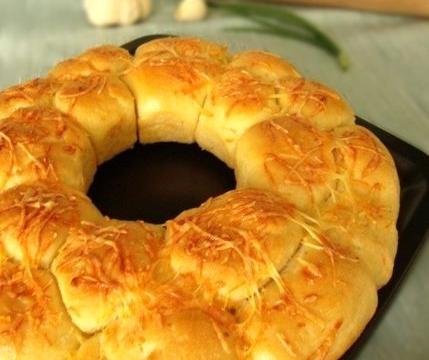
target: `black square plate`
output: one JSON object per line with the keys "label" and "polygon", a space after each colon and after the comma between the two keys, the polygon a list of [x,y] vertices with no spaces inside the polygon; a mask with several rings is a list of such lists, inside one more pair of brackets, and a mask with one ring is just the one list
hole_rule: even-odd
{"label": "black square plate", "polygon": [[[181,210],[197,206],[210,196],[215,196],[235,187],[233,172],[207,152],[200,151],[196,145],[186,145],[166,143],[150,145],[136,145],[134,149],[124,152],[110,161],[100,166],[89,194],[102,212],[113,217],[131,220],[140,219],[152,222],[162,222],[177,215]],[[359,339],[342,358],[349,359],[354,358],[364,342],[368,339],[386,309],[419,249],[429,236],[429,157],[421,151],[362,119],[358,119],[357,123],[366,127],[376,134],[392,153],[399,173],[401,188],[401,207],[398,221],[399,241],[395,267],[392,278],[388,284],[379,291],[379,305],[376,313]],[[133,54],[138,46],[146,42],[167,35],[152,35],[141,37],[122,46]]]}

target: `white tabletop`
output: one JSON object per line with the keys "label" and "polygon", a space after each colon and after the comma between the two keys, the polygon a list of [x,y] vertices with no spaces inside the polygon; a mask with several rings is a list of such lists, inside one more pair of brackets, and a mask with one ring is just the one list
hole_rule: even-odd
{"label": "white tabletop", "polygon": [[[351,59],[351,69],[347,72],[342,72],[333,60],[323,52],[303,43],[264,35],[227,33],[222,30],[225,26],[243,24],[242,20],[213,14],[206,21],[190,24],[179,24],[173,21],[174,1],[156,0],[155,13],[148,21],[129,27],[98,29],[88,25],[79,0],[0,0],[0,88],[42,75],[59,60],[76,54],[94,45],[105,43],[121,44],[143,35],[161,33],[196,35],[227,43],[233,50],[260,48],[274,52],[288,59],[297,66],[305,76],[322,81],[336,89],[346,97],[359,115],[380,127],[429,153],[429,21],[395,16],[387,16],[349,11],[318,9],[296,9],[302,14],[312,20],[329,33],[344,47]],[[359,359],[419,360],[429,359],[429,247],[426,243],[384,319],[361,353]]]}

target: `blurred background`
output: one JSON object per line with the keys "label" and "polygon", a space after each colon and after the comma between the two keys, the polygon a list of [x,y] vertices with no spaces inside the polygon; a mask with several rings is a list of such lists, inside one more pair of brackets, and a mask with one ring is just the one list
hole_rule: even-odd
{"label": "blurred background", "polygon": [[[189,19],[197,7],[203,6],[197,1],[188,1],[181,15],[176,12],[180,1],[168,0],[153,0],[151,15],[133,24],[102,27],[93,25],[88,19],[88,14],[94,23],[130,22],[144,13],[137,14],[128,8],[122,9],[129,0],[0,0],[0,89],[45,74],[57,61],[77,54],[92,46],[108,43],[119,45],[141,36],[151,34],[167,34],[200,36],[227,44],[234,51],[256,48],[274,52],[295,64],[304,76],[323,82],[339,91],[352,105],[357,114],[378,126],[429,153],[429,16],[429,0],[308,0],[304,2],[321,5],[340,3],[344,6],[377,9],[383,12],[372,12],[328,7],[296,6],[292,9],[331,36],[349,57],[350,66],[345,72],[328,53],[307,43],[294,39],[259,33],[224,31],[230,27],[247,27],[252,24],[242,16],[227,15],[218,9],[209,8],[200,21],[177,21]],[[426,243],[389,310],[379,326],[360,354],[358,359],[392,359],[423,360],[429,358],[429,289],[427,277],[429,270],[429,247]],[[388,15],[384,12],[407,13],[418,16]]]}

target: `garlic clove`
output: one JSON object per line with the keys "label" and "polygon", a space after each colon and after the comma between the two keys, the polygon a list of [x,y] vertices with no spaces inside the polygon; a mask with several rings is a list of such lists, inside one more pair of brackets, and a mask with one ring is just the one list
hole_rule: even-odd
{"label": "garlic clove", "polygon": [[143,18],[145,18],[151,13],[152,7],[152,0],[84,0],[83,4],[88,18],[91,23],[96,26],[121,25],[128,25],[134,23]]}
{"label": "garlic clove", "polygon": [[198,21],[203,19],[207,16],[208,10],[207,5],[205,0],[182,0],[178,6],[175,13],[175,19],[178,21]]}
{"label": "garlic clove", "polygon": [[115,5],[118,11],[117,23],[121,25],[128,25],[134,23],[139,20],[141,16],[140,5],[138,0],[128,0],[124,1],[118,2]]}
{"label": "garlic clove", "polygon": [[115,16],[112,10],[113,10],[111,6],[109,6],[110,0],[105,1],[95,0],[84,0],[84,8],[88,18],[89,22],[94,25],[99,26],[111,25],[112,23],[111,21]]}

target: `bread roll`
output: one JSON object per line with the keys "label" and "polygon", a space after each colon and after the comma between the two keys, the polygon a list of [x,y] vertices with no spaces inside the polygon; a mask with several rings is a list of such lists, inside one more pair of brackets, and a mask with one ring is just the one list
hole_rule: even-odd
{"label": "bread roll", "polygon": [[75,118],[89,134],[96,151],[98,164],[107,161],[119,153],[133,146],[137,139],[136,130],[136,122],[134,106],[134,98],[124,83],[115,76],[107,75],[92,75],[85,77],[81,76],[65,82],[55,94],[54,103],[59,110]]}
{"label": "bread roll", "polygon": [[194,141],[194,134],[207,94],[212,83],[213,78],[220,74],[227,59],[227,54],[225,48],[205,41],[192,39],[175,39],[167,38],[144,44],[137,49],[133,67],[123,78],[130,88],[136,99],[138,118],[138,127],[139,139],[141,143],[150,143],[162,141],[172,141],[190,143]]}
{"label": "bread roll", "polygon": [[58,249],[67,238],[72,228],[80,226],[81,221],[94,221],[100,219],[101,215],[86,196],[79,192],[60,185],[42,182],[20,185],[2,193],[0,197],[0,242],[6,254],[17,261],[28,266],[48,268],[52,261]]}
{"label": "bread roll", "polygon": [[152,263],[156,258],[162,235],[161,228],[151,225],[135,222],[125,222],[110,220],[106,220],[97,224],[91,223],[84,223],[76,229],[71,229],[67,241],[60,250],[52,265],[51,269],[57,280],[60,288],[63,300],[74,322],[82,331],[91,333],[101,329],[119,316],[127,315],[132,304],[139,301],[141,294],[148,279]]}
{"label": "bread roll", "polygon": [[205,102],[199,121],[195,137],[198,144],[204,149],[209,151],[225,162],[228,166],[233,167],[236,142],[249,127],[272,116],[280,110],[276,98],[275,86],[254,76],[249,69],[230,67],[217,79]]}
{"label": "bread roll", "polygon": [[[347,196],[347,192],[352,191],[356,196],[360,196],[371,199],[392,212],[392,221],[395,222],[399,211],[400,189],[398,174],[395,164],[391,155],[387,149],[379,139],[369,130],[360,126],[347,126],[345,127],[338,127],[334,131],[338,144],[334,151],[335,158],[338,167],[342,169],[342,185],[339,184],[337,191]],[[351,191],[347,191],[347,186]]]}
{"label": "bread roll", "polygon": [[268,120],[257,124],[248,130],[240,139],[237,145],[235,174],[238,188],[252,187],[275,191],[301,210],[313,215],[317,215],[324,203],[335,191],[338,174],[333,151],[336,147],[337,140],[334,135],[314,128],[307,119],[290,116],[285,116]]}
{"label": "bread roll", "polygon": [[41,180],[53,182],[59,182],[81,191],[87,192],[96,170],[96,159],[92,144],[85,130],[73,119],[51,108],[37,108],[32,107],[18,110],[0,123],[0,189],[5,190],[24,183],[29,183]]}
{"label": "bread roll", "polygon": [[291,116],[270,119],[256,125],[247,131],[240,139],[237,146],[235,173],[238,187],[252,187],[275,190],[293,204],[310,214],[318,214],[324,206],[342,196],[372,196],[378,203],[390,206],[394,218],[396,218],[399,206],[399,183],[395,166],[389,153],[370,131],[358,126],[339,127],[331,131],[320,131],[306,119]]}
{"label": "bread roll", "polygon": [[62,83],[59,90],[55,93],[54,104],[59,110],[72,116],[87,130],[90,135],[95,147],[99,164],[110,159],[119,153],[133,146],[137,139],[136,130],[136,116],[134,108],[134,99],[127,86],[117,77],[127,71],[131,65],[133,59],[126,50],[112,45],[106,45],[91,49],[76,57],[60,63],[50,70],[50,78]]}
{"label": "bread roll", "polygon": [[215,80],[212,90],[209,94],[205,103],[196,132],[196,140],[201,147],[213,153],[230,167],[234,167],[235,144],[247,128],[278,113],[280,109],[277,98],[277,88],[281,79],[292,77],[299,78],[299,74],[292,65],[276,56],[268,53],[257,51],[246,51],[234,55],[225,72]]}
{"label": "bread roll", "polygon": [[227,47],[220,44],[193,37],[167,37],[163,38],[157,39],[148,42],[140,46],[136,51],[136,57],[142,59],[147,59],[154,56],[166,59],[172,58],[199,59],[204,59],[219,63],[224,63],[228,61],[229,56]]}
{"label": "bread roll", "polygon": [[234,55],[229,66],[235,68],[247,69],[256,77],[270,81],[274,83],[278,82],[281,79],[290,77],[297,78],[301,77],[296,68],[291,64],[276,55],[266,52],[253,50],[240,52]]}
{"label": "bread roll", "polygon": [[326,233],[332,238],[343,244],[358,257],[371,275],[378,289],[386,284],[391,277],[396,253],[398,236],[395,224],[396,218],[392,211],[382,205],[371,200],[365,197],[356,196],[353,200],[349,199],[348,200],[342,199],[333,204],[325,209],[320,218]]}
{"label": "bread roll", "polygon": [[179,274],[192,274],[203,289],[214,297],[233,302],[247,298],[257,298],[259,287],[269,280],[278,281],[278,272],[287,262],[296,249],[303,236],[303,230],[300,225],[301,220],[293,207],[279,197],[266,192],[250,189],[232,191],[208,201],[199,208],[186,211],[173,220],[167,223],[167,245],[172,269]]}
{"label": "bread roll", "polygon": [[40,106],[51,106],[53,102],[53,96],[59,85],[55,80],[44,78],[36,78],[36,79],[8,88],[0,92],[0,120],[9,117],[15,111],[21,108]]}
{"label": "bread roll", "polygon": [[235,328],[235,319],[231,314],[209,307],[199,307],[193,300],[182,298],[181,292],[175,293],[173,289],[162,288],[153,299],[151,304],[146,304],[145,309],[135,310],[131,316],[116,320],[102,332],[100,342],[101,352],[107,360],[124,359],[151,359],[156,360],[167,359],[190,360],[207,359],[211,360],[238,359],[237,344],[237,332]]}
{"label": "bread roll", "polygon": [[0,354],[2,360],[22,360],[49,359],[68,360],[77,349],[81,340],[81,333],[72,323],[63,305],[54,279],[48,271],[24,268],[10,261],[5,261],[0,266]]}
{"label": "bread roll", "polygon": [[242,316],[248,320],[248,326],[245,330],[248,342],[252,344],[249,353],[249,359],[338,359],[359,335],[375,311],[377,300],[376,289],[373,282],[353,255],[332,247],[327,242],[323,243],[307,237],[301,244],[300,248],[281,273],[284,289],[280,290],[273,282],[262,291],[260,310],[255,311],[252,307],[242,312]]}
{"label": "bread roll", "polygon": [[58,64],[52,69],[49,72],[49,77],[54,80],[59,82],[70,81],[82,76],[85,77],[95,75],[105,75],[99,73],[90,63],[82,59],[77,58],[73,58],[64,61]]}
{"label": "bread roll", "polygon": [[63,80],[72,80],[77,77],[82,76],[89,76],[101,73],[108,74],[114,74],[119,75],[128,70],[132,62],[132,57],[125,49],[111,45],[105,45],[89,49],[77,57],[63,61],[56,65],[49,73],[50,77]]}
{"label": "bread roll", "polygon": [[320,218],[333,237],[339,238],[343,244],[350,246],[371,274],[378,288],[386,284],[391,277],[397,246],[397,238],[396,221],[398,216],[400,195],[399,180],[394,162],[388,151],[380,141],[368,130],[359,126],[348,126],[335,128],[336,146],[332,152],[334,156],[338,177],[334,193],[321,211]]}
{"label": "bread roll", "polygon": [[278,98],[283,113],[289,115],[296,115],[307,119],[317,128],[321,130],[329,130],[342,125],[352,125],[354,122],[354,114],[352,109],[343,98],[334,91],[326,86],[316,82],[298,78],[291,77],[281,80],[278,86]]}

